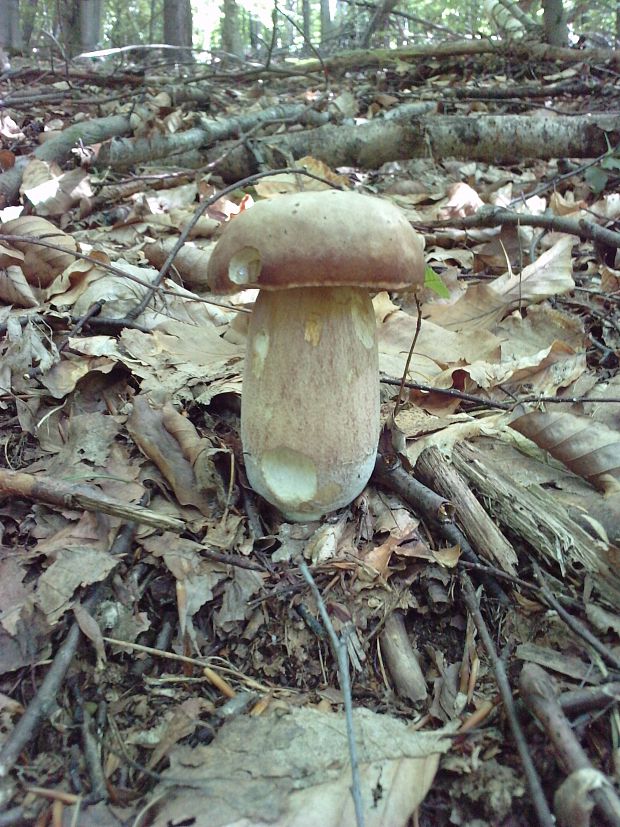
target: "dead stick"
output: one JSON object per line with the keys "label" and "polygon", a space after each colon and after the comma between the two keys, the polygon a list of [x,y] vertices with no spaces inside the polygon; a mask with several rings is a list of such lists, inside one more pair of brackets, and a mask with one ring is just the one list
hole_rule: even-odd
{"label": "dead stick", "polygon": [[[462,558],[471,563],[480,564],[480,560],[464,535],[452,521],[454,516],[454,507],[449,501],[418,481],[414,476],[406,471],[396,455],[386,456],[378,452],[372,477],[373,481],[395,492],[419,514],[429,521],[441,536],[455,545],[459,545],[462,551]],[[488,590],[490,595],[504,606],[510,606],[510,600],[497,581],[483,571],[480,578]]]}
{"label": "dead stick", "polygon": [[309,568],[303,557],[299,554],[297,562],[304,578],[308,584],[316,601],[320,616],[331,643],[334,655],[338,665],[338,673],[343,697],[352,781],[351,790],[354,805],[357,827],[363,827],[365,823],[361,787],[358,753],[354,730],[352,693],[349,668],[349,660],[346,640],[337,635],[319,589]]}
{"label": "dead stick", "polygon": [[65,508],[110,514],[119,517],[125,521],[148,525],[177,533],[185,529],[184,521],[162,515],[142,506],[122,503],[107,497],[93,487],[68,483],[43,476],[0,469],[0,498],[4,495],[16,496]]}
{"label": "dead stick", "polygon": [[[538,665],[530,663],[523,667],[520,678],[521,695],[524,702],[543,727],[553,746],[555,752],[568,774],[585,769],[595,770],[586,753],[577,739],[569,722],[563,712],[557,699],[553,683],[548,674]],[[591,796],[609,824],[613,827],[620,827],[620,800],[610,783],[590,791]]]}
{"label": "dead stick", "polygon": [[543,791],[540,779],[534,766],[525,737],[520,724],[514,702],[512,692],[504,666],[495,649],[491,636],[483,619],[472,582],[467,573],[461,571],[459,576],[462,588],[462,595],[467,608],[474,622],[492,665],[506,714],[523,767],[540,827],[555,827],[555,820],[551,812]]}
{"label": "dead stick", "polygon": [[542,595],[550,608],[554,610],[563,621],[574,633],[580,637],[593,649],[614,669],[620,670],[620,659],[591,632],[583,623],[573,616],[559,603],[548,584],[539,565],[533,560],[534,574],[539,582]]}

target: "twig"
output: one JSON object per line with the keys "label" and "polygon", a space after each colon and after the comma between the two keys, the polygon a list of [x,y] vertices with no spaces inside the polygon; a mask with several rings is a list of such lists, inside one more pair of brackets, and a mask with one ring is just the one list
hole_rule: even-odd
{"label": "twig", "polygon": [[325,629],[330,639],[338,665],[339,678],[344,700],[344,706],[352,779],[352,794],[355,810],[357,827],[364,827],[364,815],[362,799],[358,757],[354,731],[352,695],[350,679],[348,653],[346,641],[338,637],[332,623],[317,585],[305,560],[299,555],[296,561],[314,596]]}
{"label": "twig", "polygon": [[[520,679],[521,696],[524,702],[543,727],[557,755],[569,775],[583,769],[595,770],[575,735],[557,700],[553,684],[548,674],[538,665],[529,663],[522,668]],[[620,800],[610,782],[591,790],[590,794],[610,825],[620,827]]]}
{"label": "twig", "polygon": [[571,404],[588,403],[607,403],[616,404],[620,403],[620,397],[602,397],[580,396],[576,397],[566,396],[560,397],[556,396],[532,395],[518,398],[511,402],[501,402],[477,395],[467,393],[451,388],[442,388],[413,381],[404,381],[381,374],[380,382],[387,385],[400,386],[402,382],[403,387],[430,393],[435,393],[467,401],[490,408],[510,411],[520,404],[529,403]]}
{"label": "twig", "polygon": [[532,561],[534,573],[540,584],[541,593],[547,603],[558,615],[571,630],[580,637],[599,654],[609,665],[620,671],[620,659],[594,635],[590,631],[587,627],[576,618],[571,615],[558,601],[547,583],[540,567],[535,561]]}
{"label": "twig", "polygon": [[397,398],[394,406],[393,415],[393,419],[395,419],[402,403],[405,384],[406,379],[413,354],[421,329],[422,319],[421,304],[418,296],[414,295],[417,310],[416,327],[410,348],[403,371]]}
{"label": "twig", "polygon": [[462,571],[459,576],[462,588],[463,599],[477,629],[488,656],[491,662],[506,714],[523,767],[540,827],[555,827],[555,820],[550,810],[543,791],[540,779],[533,764],[526,739],[522,730],[515,707],[512,692],[504,666],[496,651],[490,634],[482,616],[472,582],[467,573]]}
{"label": "twig", "polygon": [[449,226],[453,228],[466,229],[506,225],[539,227],[549,230],[573,235],[583,240],[597,241],[611,248],[620,249],[620,234],[592,222],[581,219],[544,215],[522,214],[502,207],[484,206],[478,210],[475,215],[456,220],[452,219],[432,222],[429,226],[435,228]]}
{"label": "twig", "polygon": [[564,692],[559,696],[558,701],[564,713],[570,716],[594,710],[603,709],[620,701],[620,682],[616,681],[598,685]]}
{"label": "twig", "polygon": [[[463,559],[476,564],[480,564],[479,558],[459,528],[452,522],[454,515],[454,508],[451,503],[421,483],[403,469],[400,461],[396,455],[385,456],[378,453],[372,480],[395,492],[427,520],[431,523],[437,532],[452,544],[460,546]],[[489,591],[490,595],[506,606],[510,606],[510,600],[497,581],[491,576],[482,572],[480,578]]]}

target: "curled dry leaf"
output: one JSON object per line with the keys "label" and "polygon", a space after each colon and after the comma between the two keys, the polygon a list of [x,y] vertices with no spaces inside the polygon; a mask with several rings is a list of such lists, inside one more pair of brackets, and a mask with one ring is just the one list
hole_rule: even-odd
{"label": "curled dry leaf", "polygon": [[11,266],[5,269],[0,269],[0,300],[5,303],[18,307],[36,307],[39,303],[33,292],[32,286],[28,284],[20,267],[16,266]]}
{"label": "curled dry leaf", "polygon": [[[199,455],[196,444],[188,452],[189,438],[188,429],[193,429],[190,423],[174,410],[170,403],[159,405],[145,395],[140,395],[134,401],[132,414],[127,422],[128,430],[143,453],[152,460],[171,486],[179,503],[183,505],[194,505],[205,517],[211,513],[213,506],[213,493],[199,489],[193,462],[188,456],[189,453]],[[194,433],[195,440],[199,441],[198,435]],[[203,446],[210,448],[210,442]]]}
{"label": "curled dry leaf", "polygon": [[620,490],[620,436],[617,432],[602,424],[594,422],[590,419],[565,412],[546,411],[536,411],[526,412],[522,405],[517,409],[515,418],[509,423],[512,428],[527,437],[565,465],[577,475],[586,479],[597,488],[607,494],[611,494]]}
{"label": "curled dry leaf", "polygon": [[[3,234],[32,237],[33,241],[10,241],[15,248],[24,254],[23,269],[26,278],[30,284],[41,287],[47,287],[63,270],[74,262],[75,257],[71,255],[71,251],[77,251],[77,243],[72,237],[59,230],[50,222],[43,218],[35,216],[25,216],[3,223],[0,228]],[[39,239],[55,245],[63,249],[57,250],[37,244],[35,240]]]}
{"label": "curled dry leaf", "polygon": [[91,197],[93,192],[88,179],[88,173],[79,167],[64,172],[55,161],[51,163],[38,159],[32,159],[24,169],[21,188],[21,193],[30,203],[36,213],[40,216],[61,216],[66,214],[83,198]]}
{"label": "curled dry leaf", "polygon": [[592,767],[585,767],[570,774],[556,791],[554,798],[554,808],[559,827],[591,827],[591,816],[594,806],[594,801],[591,795],[593,791],[610,784],[605,775]]}

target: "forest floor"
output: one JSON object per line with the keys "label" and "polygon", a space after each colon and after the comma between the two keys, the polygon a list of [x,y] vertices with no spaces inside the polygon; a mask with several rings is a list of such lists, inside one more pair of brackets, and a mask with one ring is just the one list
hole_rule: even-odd
{"label": "forest floor", "polygon": [[[324,63],[193,67],[184,78],[157,64],[14,65],[0,77],[0,745],[0,825],[322,825],[525,827],[533,825],[619,824],[620,668],[620,232],[620,92],[613,54],[603,63],[577,50],[523,60],[523,47],[458,54],[399,55],[377,66],[370,51]],[[313,523],[289,523],[247,486],[238,427],[247,321],[256,291],[215,298],[206,285],[207,263],[224,224],[263,199],[331,187],[370,193],[395,203],[425,240],[426,286],[416,297],[380,291],[372,297],[378,331],[383,431],[377,467],[369,484],[350,506]]]}

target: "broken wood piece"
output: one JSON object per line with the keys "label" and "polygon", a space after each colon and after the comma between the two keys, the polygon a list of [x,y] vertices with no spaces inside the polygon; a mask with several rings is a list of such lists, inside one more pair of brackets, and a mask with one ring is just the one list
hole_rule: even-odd
{"label": "broken wood piece", "polygon": [[393,680],[399,695],[410,700],[414,703],[425,699],[427,695],[426,682],[409,638],[402,613],[394,610],[386,619],[384,628],[380,637],[380,642],[389,672]]}
{"label": "broken wood piece", "polygon": [[462,442],[455,446],[452,457],[455,466],[482,499],[489,514],[513,535],[520,537],[544,558],[559,566],[562,576],[574,573],[580,581],[583,577],[583,568],[594,577],[598,588],[612,605],[620,605],[620,581],[611,563],[612,555],[605,543],[594,538],[570,517],[565,507],[554,496],[539,485],[526,486],[518,483],[488,458],[485,453],[470,443]]}
{"label": "broken wood piece", "polygon": [[437,447],[431,446],[424,450],[416,462],[415,471],[418,478],[451,501],[456,509],[456,519],[463,531],[479,554],[504,571],[512,575],[516,575],[517,557],[515,550],[471,491],[465,478],[443,455]]}

